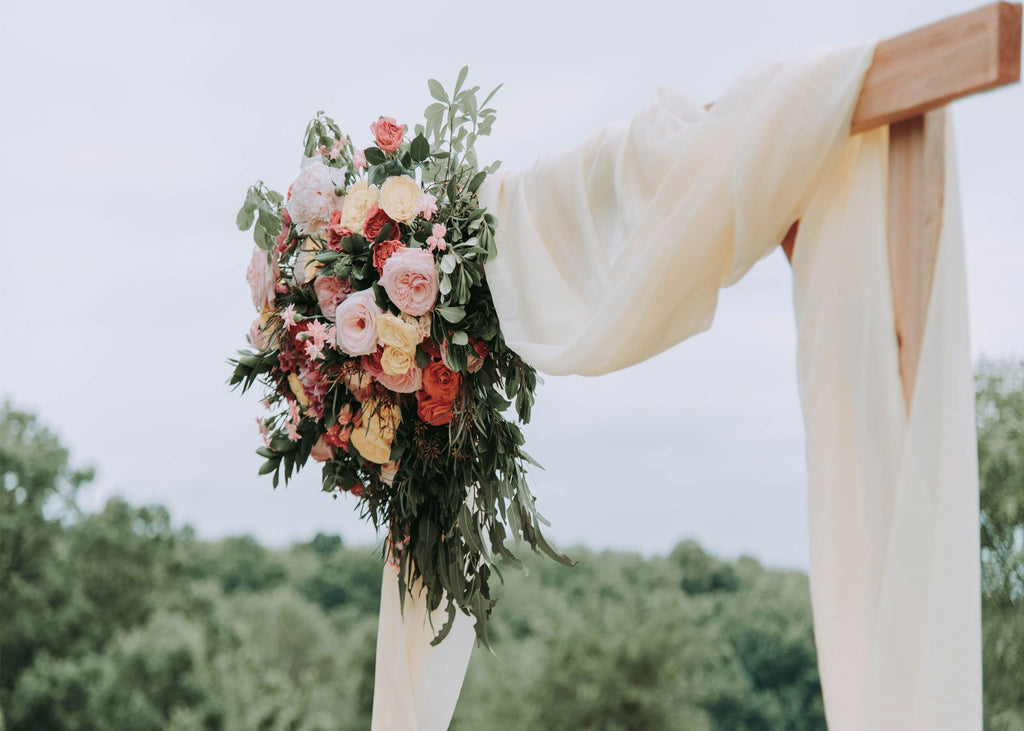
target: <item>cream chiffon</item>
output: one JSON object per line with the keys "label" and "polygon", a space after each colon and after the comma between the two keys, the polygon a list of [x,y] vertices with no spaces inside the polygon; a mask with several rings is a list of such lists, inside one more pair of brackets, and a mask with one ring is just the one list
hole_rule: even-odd
{"label": "cream chiffon", "polygon": [[[492,177],[481,191],[482,202],[499,217],[498,256],[486,269],[506,341],[543,373],[599,375],[642,361],[711,326],[720,287],[736,282],[758,260],[775,249],[793,220],[802,219],[793,270],[799,341],[799,378],[808,439],[812,599],[826,712],[830,728],[840,730],[979,729],[981,725],[977,486],[971,373],[968,352],[962,247],[955,175],[950,171],[944,225],[913,410],[906,418],[899,376],[885,238],[887,148],[885,129],[850,139],[849,120],[874,47],[865,45],[760,64],[739,78],[709,112],[670,87],[628,124],[611,126],[568,152],[543,158],[529,170]],[[394,576],[384,573],[374,721],[375,731],[442,731],[449,723],[472,648],[472,631],[465,616],[441,648],[431,648],[421,609],[399,614]]]}

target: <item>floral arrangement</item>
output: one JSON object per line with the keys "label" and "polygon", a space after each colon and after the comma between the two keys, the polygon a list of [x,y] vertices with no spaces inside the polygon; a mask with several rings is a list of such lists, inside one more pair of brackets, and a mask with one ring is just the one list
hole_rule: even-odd
{"label": "floral arrangement", "polygon": [[487,106],[500,86],[478,103],[479,87],[464,87],[468,68],[463,68],[450,95],[435,79],[428,82],[433,101],[413,131],[385,116],[370,124],[374,144],[358,149],[322,111],[306,128],[303,166],[285,197],[259,183],[250,188],[236,220],[240,230],[252,229],[256,246],[246,274],[258,316],[247,335],[251,348],[239,352],[229,384],[246,390],[258,381],[265,386],[268,415],[257,420],[263,440],[261,474],[272,474],[275,488],[311,459],[322,464],[322,487],[329,492],[347,491],[358,498],[361,514],[387,533],[384,554],[398,569],[402,593],[422,585],[430,610],[443,606],[448,615],[434,642],[443,640],[458,609],[474,618],[478,638],[486,644],[486,623],[494,604],[489,583],[501,563],[519,565],[506,541],[519,540],[563,563],[571,563],[545,541],[534,499],[526,485],[521,423],[528,422],[538,378],[535,371],[504,345],[483,265],[495,252],[495,217],[480,206],[475,192],[501,162],[480,169],[474,149],[477,138],[490,133],[497,112]]}

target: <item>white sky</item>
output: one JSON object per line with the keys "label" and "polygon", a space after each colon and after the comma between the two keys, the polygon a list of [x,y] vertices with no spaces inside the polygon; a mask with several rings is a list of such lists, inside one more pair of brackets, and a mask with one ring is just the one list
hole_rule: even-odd
{"label": "white sky", "polygon": [[[242,341],[253,314],[244,275],[252,241],[232,223],[248,184],[260,178],[282,191],[295,175],[305,122],[320,108],[329,111],[359,144],[369,141],[368,123],[382,113],[413,124],[429,101],[424,80],[431,75],[449,85],[463,62],[471,64],[471,80],[487,88],[503,80],[495,135],[480,151],[515,168],[643,108],[662,83],[675,83],[699,100],[711,100],[744,68],[762,58],[886,36],[971,8],[976,0],[926,2],[785,0],[769,3],[609,2],[409,3],[293,2],[99,2],[2,3],[0,393],[56,427],[80,462],[97,464],[100,476],[86,503],[94,507],[116,492],[137,503],[161,502],[207,537],[248,532],[276,545],[321,531],[341,532],[349,542],[369,542],[374,534],[356,519],[352,501],[322,495],[316,468],[276,494],[257,473],[256,397],[241,398],[226,388],[227,358]],[[556,541],[654,552],[692,536],[724,555],[751,553],[771,564],[806,566],[806,484],[788,268],[780,252],[760,264],[740,285],[724,292],[715,328],[645,364],[601,379],[549,378],[541,389],[527,448],[548,468],[535,476],[535,489]],[[955,108],[966,230],[974,353],[1024,354],[1024,93],[1016,87],[958,102]]]}

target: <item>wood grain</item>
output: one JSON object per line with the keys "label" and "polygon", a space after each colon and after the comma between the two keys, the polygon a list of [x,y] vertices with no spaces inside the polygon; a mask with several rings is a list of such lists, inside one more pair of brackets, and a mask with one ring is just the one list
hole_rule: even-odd
{"label": "wood grain", "polygon": [[939,108],[920,116],[891,125],[889,130],[888,243],[896,335],[900,354],[900,370],[906,406],[909,413],[914,391],[930,300],[936,258],[941,231],[945,184],[945,160],[946,108]]}
{"label": "wood grain", "polygon": [[1015,3],[997,2],[879,42],[864,82],[851,124],[851,133],[855,134],[883,125],[911,118],[965,96],[1015,82],[1020,80],[1022,5]]}

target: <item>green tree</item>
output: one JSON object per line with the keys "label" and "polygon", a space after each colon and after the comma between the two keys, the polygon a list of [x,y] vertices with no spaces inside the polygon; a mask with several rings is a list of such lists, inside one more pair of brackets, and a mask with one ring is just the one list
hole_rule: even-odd
{"label": "green tree", "polygon": [[977,412],[981,518],[984,662],[986,723],[989,728],[1010,731],[1024,731],[1024,628],[1024,360],[982,361],[976,371]]}

